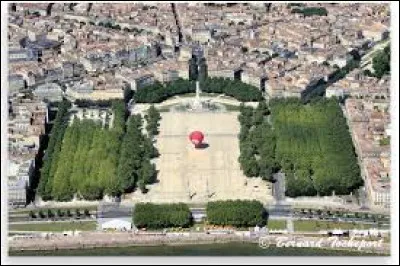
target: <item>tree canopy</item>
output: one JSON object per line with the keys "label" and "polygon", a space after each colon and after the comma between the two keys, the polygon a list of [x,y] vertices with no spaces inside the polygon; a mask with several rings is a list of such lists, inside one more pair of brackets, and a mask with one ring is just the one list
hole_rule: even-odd
{"label": "tree canopy", "polygon": [[293,8],[291,11],[291,13],[299,13],[304,15],[305,17],[310,16],[316,16],[314,15],[321,16],[327,16],[328,14],[328,12],[326,8],[320,7],[306,7],[302,8]]}
{"label": "tree canopy", "polygon": [[143,134],[143,123],[141,115],[133,115],[128,120],[126,133],[123,138],[120,153],[117,174],[118,178],[122,184],[122,188],[124,188],[124,192],[132,192],[138,185],[142,192],[147,192],[146,185],[155,182],[157,173],[156,170],[155,165],[150,162],[151,159],[158,156],[158,152],[154,146],[151,138]]}
{"label": "tree canopy", "polygon": [[352,141],[345,118],[336,99],[321,99],[305,105],[297,100],[278,100],[271,103],[272,122],[276,135],[276,158],[286,175],[287,195],[293,197],[305,195],[310,196],[317,195],[330,195],[334,192],[339,195],[348,194],[363,184]]}
{"label": "tree canopy", "polygon": [[385,75],[390,73],[390,63],[391,59],[390,52],[390,45],[388,45],[381,51],[380,51],[373,57],[372,64],[375,76],[379,78],[380,78]]}
{"label": "tree canopy", "polygon": [[130,117],[126,127],[127,112],[123,101],[114,101],[112,104],[113,122],[111,127],[103,127],[101,123],[93,120],[74,118],[70,126],[68,126],[69,117],[66,107],[62,105],[57,115],[47,151],[47,157],[42,169],[42,175],[39,185],[39,193],[44,200],[69,201],[76,197],[88,200],[95,200],[102,199],[104,195],[119,196],[124,192],[131,191],[138,186],[137,182],[140,181],[140,189],[145,193],[147,184],[155,182],[156,176],[156,170],[154,165],[149,161],[158,154],[151,138],[142,133],[142,117],[138,115]]}
{"label": "tree canopy", "polygon": [[40,178],[38,186],[38,192],[45,201],[51,199],[52,185],[52,175],[54,172],[54,168],[53,166],[58,159],[61,148],[62,140],[64,136],[65,131],[68,125],[68,111],[71,105],[70,102],[64,100],[58,107],[58,111],[51,130],[50,135],[49,142],[43,158],[43,165],[40,171]]}
{"label": "tree canopy", "polygon": [[143,203],[135,204],[135,208],[133,222],[137,228],[144,228],[155,229],[177,227],[189,227],[192,222],[191,213],[188,206],[182,203],[174,204],[161,204]]}
{"label": "tree canopy", "polygon": [[[242,169],[248,177],[259,176],[272,181],[272,174],[282,170],[286,175],[286,194],[291,197],[303,196],[330,195],[334,192],[340,195],[348,194],[363,184],[353,145],[346,122],[336,99],[321,99],[313,101],[306,105],[302,103],[300,99],[277,99],[270,102],[271,115],[270,119],[266,118],[268,111],[264,107],[260,107],[255,110],[250,107],[241,106],[241,111],[238,118],[241,125],[241,131],[239,136],[240,144],[240,154],[239,161]],[[263,116],[261,110],[265,110]]]}
{"label": "tree canopy", "polygon": [[239,163],[246,176],[251,177],[256,177],[260,176],[264,179],[268,180],[272,180],[272,174],[276,171],[275,148],[276,148],[275,133],[272,129],[267,118],[270,112],[265,102],[266,101],[261,101],[256,109],[250,107],[246,107],[242,104],[240,107],[240,114],[238,118],[241,125],[241,130],[239,135],[240,149]]}
{"label": "tree canopy", "polygon": [[179,78],[178,80],[164,84],[157,81],[153,84],[138,89],[135,93],[133,97],[136,103],[159,103],[175,95],[190,93],[195,92],[195,81],[184,80]]}
{"label": "tree canopy", "polygon": [[75,118],[70,126],[66,130],[62,140],[59,141],[60,146],[59,155],[52,163],[50,174],[51,192],[51,198],[57,201],[71,201],[75,195],[86,200],[95,200],[100,199],[106,194],[114,196],[119,195],[122,190],[121,184],[117,178],[116,173],[121,138],[124,133],[125,115],[125,111],[123,103],[113,103],[114,123],[112,128],[102,128],[101,124],[95,121],[87,119],[80,120]]}
{"label": "tree canopy", "polygon": [[159,131],[158,132],[159,122],[161,120],[161,116],[159,111],[153,106],[155,105],[151,105],[149,108],[145,117],[147,123],[146,128],[146,130],[150,138],[152,138],[157,135],[158,135]]}
{"label": "tree canopy", "polygon": [[258,201],[252,200],[229,200],[227,201],[222,201],[208,202],[206,209],[207,215],[207,220],[209,224],[227,226],[227,225],[239,227],[261,226],[265,226],[267,222],[268,215],[262,204]]}
{"label": "tree canopy", "polygon": [[211,78],[209,77],[204,80],[200,82],[201,87],[202,91],[212,93],[222,93],[235,98],[240,101],[245,102],[255,101],[259,101],[263,99],[261,91],[256,87],[242,82],[237,80],[233,80],[225,78]]}

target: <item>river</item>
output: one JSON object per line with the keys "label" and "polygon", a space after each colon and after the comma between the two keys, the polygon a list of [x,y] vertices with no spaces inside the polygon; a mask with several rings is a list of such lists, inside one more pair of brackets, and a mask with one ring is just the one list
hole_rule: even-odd
{"label": "river", "polygon": [[175,246],[144,246],[124,247],[102,248],[71,250],[39,251],[17,251],[10,252],[9,256],[376,256],[380,254],[363,253],[355,251],[330,250],[314,248],[284,248],[270,247],[266,249],[260,248],[257,244],[243,243],[231,243],[227,244],[209,244],[197,245]]}

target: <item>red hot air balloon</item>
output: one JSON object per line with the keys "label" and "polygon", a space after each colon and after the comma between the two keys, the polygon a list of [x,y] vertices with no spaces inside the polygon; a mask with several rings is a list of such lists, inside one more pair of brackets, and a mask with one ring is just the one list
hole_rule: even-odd
{"label": "red hot air balloon", "polygon": [[204,134],[202,132],[198,131],[194,131],[189,135],[189,139],[195,146],[197,148],[201,145],[204,139]]}

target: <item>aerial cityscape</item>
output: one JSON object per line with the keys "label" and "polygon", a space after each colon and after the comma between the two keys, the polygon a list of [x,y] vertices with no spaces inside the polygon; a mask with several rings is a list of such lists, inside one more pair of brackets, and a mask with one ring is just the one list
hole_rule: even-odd
{"label": "aerial cityscape", "polygon": [[[245,255],[284,256],[337,255],[342,256],[391,255],[391,136],[395,134],[391,119],[391,12],[389,3],[273,3],[263,2],[241,3],[139,2],[117,3],[25,3],[8,3],[7,17],[8,79],[7,98],[8,102],[7,149],[8,250],[10,256],[99,255]],[[318,242],[320,246],[300,248],[301,243]]]}

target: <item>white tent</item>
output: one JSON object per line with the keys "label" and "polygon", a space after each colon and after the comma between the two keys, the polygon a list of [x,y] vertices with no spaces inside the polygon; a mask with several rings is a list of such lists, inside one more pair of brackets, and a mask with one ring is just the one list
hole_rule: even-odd
{"label": "white tent", "polygon": [[129,230],[131,230],[132,226],[132,223],[124,220],[117,219],[113,219],[113,220],[108,221],[101,224],[101,228],[102,230],[111,229],[122,231]]}

